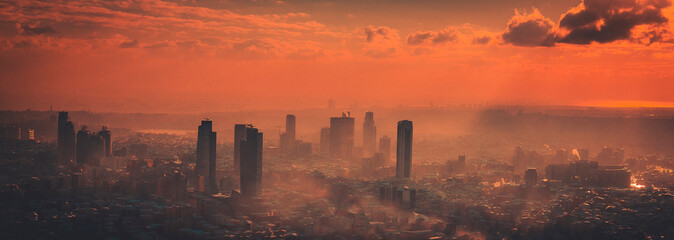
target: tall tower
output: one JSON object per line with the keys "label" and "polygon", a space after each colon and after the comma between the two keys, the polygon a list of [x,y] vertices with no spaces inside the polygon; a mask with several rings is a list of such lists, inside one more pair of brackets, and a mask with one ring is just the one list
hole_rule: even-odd
{"label": "tall tower", "polygon": [[289,114],[286,117],[286,126],[285,131],[288,135],[288,136],[292,143],[293,142],[296,140],[296,119],[295,115]]}
{"label": "tall tower", "polygon": [[241,150],[240,146],[242,140],[243,142],[246,138],[246,133],[247,125],[243,124],[235,124],[234,135],[234,171],[239,173],[240,169],[241,155]]}
{"label": "tall tower", "polygon": [[397,143],[396,176],[398,178],[408,178],[411,176],[412,156],[413,127],[412,122],[407,120],[403,120],[398,122],[397,131]]}
{"label": "tall tower", "polygon": [[370,157],[375,153],[376,149],[376,126],[374,121],[373,112],[366,112],[365,118],[363,124],[363,149],[366,157]]}
{"label": "tall tower", "polygon": [[212,131],[212,121],[209,119],[204,119],[198,128],[197,151],[195,171],[197,179],[199,182],[198,186],[202,186],[200,181],[204,181],[204,185],[205,189],[199,189],[199,191],[217,192],[216,178],[215,174],[216,146],[216,133]]}
{"label": "tall tower", "polygon": [[285,133],[281,134],[280,137],[280,149],[285,153],[289,153],[294,152],[295,148],[296,138],[296,119],[294,115],[290,114],[286,116],[286,122]]}
{"label": "tall tower", "polygon": [[[68,144],[67,139],[68,132],[66,126],[68,122],[68,112],[59,112],[58,119],[57,140],[58,148],[57,146],[58,154],[58,158],[59,164],[63,164],[75,159],[70,159],[69,152],[67,148]],[[73,136],[74,134],[74,128],[73,131]]]}
{"label": "tall tower", "polygon": [[111,133],[107,128],[106,126],[103,126],[102,130],[98,132],[98,135],[101,136],[104,142],[104,156],[107,157],[111,157],[112,142],[111,141]]}
{"label": "tall tower", "polygon": [[258,196],[261,189],[262,173],[263,133],[259,132],[257,128],[255,128],[250,124],[246,129],[246,135],[245,140],[241,141],[240,148],[241,157],[240,174],[240,183],[241,193],[244,198],[250,198]]}
{"label": "tall tower", "polygon": [[64,126],[62,130],[62,139],[59,140],[59,146],[63,147],[61,150],[62,159],[60,159],[60,164],[67,164],[71,162],[76,160],[76,136],[75,132],[74,125],[71,121],[67,121]]}
{"label": "tall tower", "polygon": [[383,136],[380,140],[379,151],[380,152],[382,153],[383,157],[385,163],[388,164],[390,160],[391,146],[391,138],[387,136]]}
{"label": "tall tower", "polygon": [[355,122],[354,118],[350,118],[350,113],[342,113],[342,117],[332,117],[330,120],[330,141],[329,139],[330,146],[329,150],[332,155],[339,156],[345,158],[351,158],[354,144],[354,131]]}

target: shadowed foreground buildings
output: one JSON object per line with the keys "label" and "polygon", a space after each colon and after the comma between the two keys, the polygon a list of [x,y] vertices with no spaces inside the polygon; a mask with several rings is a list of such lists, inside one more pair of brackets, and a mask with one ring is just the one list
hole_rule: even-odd
{"label": "shadowed foreground buildings", "polygon": [[76,160],[77,164],[82,165],[100,166],[101,160],[105,155],[105,141],[100,135],[93,133],[88,130],[86,126],[83,126],[81,130],[77,132],[76,155]]}
{"label": "shadowed foreground buildings", "polygon": [[397,139],[396,174],[396,178],[410,178],[411,175],[412,157],[413,125],[411,121],[407,120],[403,120],[398,122],[397,131]]}
{"label": "shadowed foreground buildings", "polygon": [[240,183],[241,193],[244,198],[250,198],[257,197],[261,191],[263,147],[263,133],[259,132],[257,128],[255,128],[251,125],[247,125],[245,139],[240,142],[240,152],[241,156],[240,171]]}
{"label": "shadowed foreground buildings", "polygon": [[216,163],[216,153],[217,137],[216,132],[212,132],[212,122],[210,119],[202,120],[202,124],[198,128],[197,150],[196,165],[195,169],[196,177],[200,191],[207,191],[213,193],[217,192],[217,186],[215,173]]}

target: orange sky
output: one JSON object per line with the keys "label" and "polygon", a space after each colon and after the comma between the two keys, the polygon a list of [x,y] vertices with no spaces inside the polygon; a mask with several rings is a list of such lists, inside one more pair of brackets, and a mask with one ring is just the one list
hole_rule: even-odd
{"label": "orange sky", "polygon": [[196,1],[26,1],[0,2],[0,109],[47,109],[52,103],[55,109],[132,112],[189,112],[222,111],[246,109],[323,107],[331,97],[340,107],[350,105],[391,107],[400,105],[502,104],[625,105],[672,106],[674,101],[674,29],[670,21],[674,19],[674,9],[670,0],[627,0],[545,1],[541,0],[417,1],[346,1],[326,0],[268,1],[218,0]]}

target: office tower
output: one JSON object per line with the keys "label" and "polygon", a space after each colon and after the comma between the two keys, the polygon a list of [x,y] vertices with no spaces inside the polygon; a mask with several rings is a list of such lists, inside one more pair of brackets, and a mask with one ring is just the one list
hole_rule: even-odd
{"label": "office tower", "polygon": [[383,159],[386,165],[387,164],[390,162],[391,144],[391,140],[388,136],[384,136],[380,139],[379,152],[381,152],[383,155]]}
{"label": "office tower", "polygon": [[112,156],[112,148],[111,133],[107,128],[106,126],[103,126],[102,130],[98,132],[98,135],[101,136],[104,141],[104,155],[106,158]]}
{"label": "office tower", "polygon": [[320,151],[322,154],[326,154],[330,152],[329,147],[330,147],[329,143],[330,139],[330,129],[329,127],[325,127],[321,129],[320,142]]}
{"label": "office tower", "polygon": [[330,153],[335,156],[338,156],[344,158],[350,158],[352,154],[354,142],[354,131],[355,122],[354,118],[350,118],[350,113],[342,113],[342,117],[332,117],[330,120]]}
{"label": "office tower", "polygon": [[61,153],[63,158],[60,159],[60,164],[67,164],[72,161],[76,161],[76,135],[73,123],[71,121],[67,121],[64,126],[62,132],[62,137],[61,141],[64,143],[59,145],[62,146]]}
{"label": "office tower", "polygon": [[217,187],[215,174],[216,146],[216,133],[212,131],[212,121],[209,119],[204,119],[198,128],[197,153],[195,171],[197,179],[201,179],[205,182],[204,187],[200,187],[199,191],[207,191],[212,193],[217,192]]}
{"label": "office tower", "polygon": [[293,142],[296,140],[296,118],[294,115],[290,114],[289,113],[286,117],[286,126],[285,131],[288,135],[288,136],[292,143]]}
{"label": "office tower", "polygon": [[296,139],[296,119],[294,115],[290,114],[286,116],[286,122],[285,133],[281,134],[280,137],[280,150],[284,153],[288,154],[289,153],[294,152],[295,143]]}
{"label": "office tower", "polygon": [[532,187],[536,185],[538,180],[537,173],[537,169],[533,168],[530,168],[526,170],[525,175],[525,185],[528,187]]}
{"label": "office tower", "polygon": [[234,137],[234,171],[239,173],[240,169],[241,156],[240,147],[241,141],[245,140],[246,138],[246,131],[247,125],[245,124],[235,124]]}
{"label": "office tower", "polygon": [[375,153],[376,149],[376,126],[374,121],[373,112],[366,112],[365,118],[363,124],[363,150],[366,157],[370,157]]}
{"label": "office tower", "polygon": [[58,144],[57,148],[58,152],[58,158],[59,164],[66,164],[71,161],[75,160],[75,133],[74,126],[72,122],[68,121],[68,112],[59,112],[58,121],[57,138]]}
{"label": "office tower", "polygon": [[100,166],[100,158],[104,156],[104,141],[102,137],[96,134],[90,133],[87,127],[83,125],[82,129],[77,132],[76,151],[76,160],[77,164],[81,165],[85,165]]}
{"label": "office tower", "polygon": [[397,131],[397,143],[396,176],[398,178],[410,178],[411,175],[412,157],[413,126],[412,122],[407,120],[403,120],[398,122]]}
{"label": "office tower", "polygon": [[251,125],[246,127],[246,133],[245,140],[241,141],[240,148],[241,155],[240,176],[240,183],[241,193],[244,198],[250,198],[258,196],[261,188],[262,172],[263,134]]}

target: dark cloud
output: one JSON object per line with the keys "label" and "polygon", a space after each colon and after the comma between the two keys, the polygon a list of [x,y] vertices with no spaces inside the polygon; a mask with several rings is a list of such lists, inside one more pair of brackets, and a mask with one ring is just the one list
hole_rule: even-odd
{"label": "dark cloud", "polygon": [[454,29],[449,29],[438,32],[431,31],[425,32],[421,32],[413,33],[408,35],[406,41],[408,45],[436,44],[442,44],[456,41],[458,38],[458,32]]}
{"label": "dark cloud", "polygon": [[26,25],[22,25],[21,28],[22,32],[26,34],[27,35],[51,35],[56,33],[56,31],[50,26],[41,26],[43,27],[37,26],[34,27]]}
{"label": "dark cloud", "polygon": [[542,14],[535,8],[531,14],[519,14],[517,11],[515,16],[509,20],[505,31],[501,36],[504,42],[519,46],[554,46],[554,31],[556,26],[552,21],[542,16]]}
{"label": "dark cloud", "polygon": [[389,39],[391,38],[390,35],[392,32],[390,28],[384,26],[378,27],[374,27],[376,26],[369,25],[363,30],[366,35],[367,42],[371,42],[376,39],[378,38]]}
{"label": "dark cloud", "polygon": [[[562,15],[558,25],[543,16],[535,8],[533,13],[521,15],[517,13],[508,23],[507,27],[501,37],[504,42],[519,46],[552,46],[556,43],[580,44],[601,43],[607,43],[619,40],[628,40],[648,44],[655,42],[667,42],[671,41],[662,36],[669,34],[666,26],[669,20],[663,13],[663,9],[671,6],[671,0],[584,0],[580,5]],[[645,32],[635,31],[636,26],[645,26]]]}
{"label": "dark cloud", "polygon": [[[557,40],[560,42],[576,44],[589,44],[593,42],[603,43],[612,42],[618,40],[626,40],[632,38],[632,30],[639,25],[659,25],[667,23],[668,19],[662,14],[662,9],[671,6],[670,0],[647,0],[643,1],[633,0],[584,0],[580,6],[564,15],[560,21],[559,28],[569,33]],[[658,41],[657,37],[651,39]]]}
{"label": "dark cloud", "polygon": [[118,46],[121,48],[135,48],[139,47],[139,44],[137,40],[132,40],[134,41],[123,42]]}

